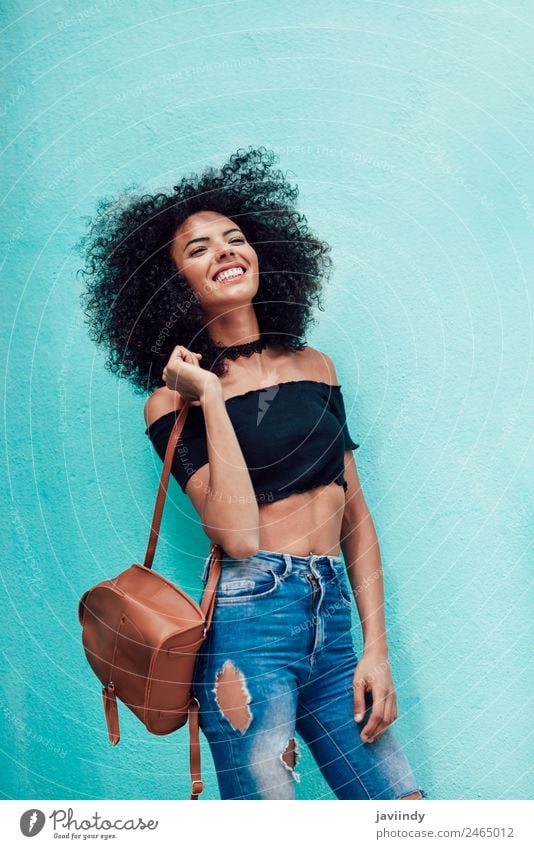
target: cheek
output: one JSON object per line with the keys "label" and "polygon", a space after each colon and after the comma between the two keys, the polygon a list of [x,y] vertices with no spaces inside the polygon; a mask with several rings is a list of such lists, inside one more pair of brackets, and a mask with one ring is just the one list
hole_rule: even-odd
{"label": "cheek", "polygon": [[209,284],[208,275],[209,263],[200,259],[186,261],[181,272],[193,290],[200,294],[201,294],[206,290],[206,286]]}
{"label": "cheek", "polygon": [[253,269],[258,270],[258,268],[259,264],[257,255],[255,251],[251,249],[248,252],[248,256],[247,258],[249,262],[249,264]]}

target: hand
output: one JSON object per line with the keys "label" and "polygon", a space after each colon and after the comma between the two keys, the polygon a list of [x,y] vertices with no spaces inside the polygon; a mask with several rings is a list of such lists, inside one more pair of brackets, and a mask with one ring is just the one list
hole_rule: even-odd
{"label": "hand", "polygon": [[355,669],[353,681],[355,722],[363,721],[365,710],[365,692],[372,692],[372,709],[371,714],[360,735],[361,741],[370,743],[377,739],[397,717],[397,704],[395,690],[387,654],[381,652],[365,651]]}
{"label": "hand", "polygon": [[200,367],[199,362],[202,354],[191,351],[184,346],[179,345],[174,348],[169,359],[162,372],[162,379],[170,389],[178,392],[184,400],[189,400],[193,406],[200,406],[200,396],[204,393],[208,380],[215,377],[212,373]]}

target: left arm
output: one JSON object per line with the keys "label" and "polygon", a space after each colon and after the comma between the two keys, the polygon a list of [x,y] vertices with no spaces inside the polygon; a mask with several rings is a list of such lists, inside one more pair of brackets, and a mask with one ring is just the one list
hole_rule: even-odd
{"label": "left arm", "polygon": [[345,479],[348,485],[341,532],[341,546],[350,583],[353,590],[361,623],[364,646],[362,656],[355,670],[353,682],[355,721],[362,722],[365,710],[365,691],[372,693],[372,713],[361,733],[361,739],[365,742],[372,742],[398,717],[395,690],[389,663],[384,610],[384,591],[381,558],[375,527],[362,491],[352,451],[346,451],[345,456]]}
{"label": "left arm", "polygon": [[341,545],[349,578],[354,594],[361,622],[365,653],[374,651],[387,655],[388,651],[384,611],[384,595],[382,565],[378,541],[374,525],[361,488],[352,451],[345,453],[345,476],[348,486],[341,530]]}
{"label": "left arm", "polygon": [[[348,485],[346,494],[340,541],[350,583],[353,590],[361,622],[364,641],[363,654],[355,669],[353,683],[355,721],[362,722],[365,712],[365,692],[372,692],[372,712],[360,735],[363,742],[373,742],[397,717],[396,695],[389,664],[384,612],[384,592],[381,560],[376,531],[361,488],[352,449],[344,453],[344,476]],[[333,384],[340,384],[334,364],[327,354],[308,348],[308,352],[315,357],[314,368],[320,379]]]}

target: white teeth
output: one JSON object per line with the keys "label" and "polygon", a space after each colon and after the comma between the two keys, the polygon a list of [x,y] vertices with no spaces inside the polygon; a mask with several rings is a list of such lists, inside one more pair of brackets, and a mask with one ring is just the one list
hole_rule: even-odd
{"label": "white teeth", "polygon": [[220,273],[215,277],[215,281],[218,282],[234,277],[241,276],[246,270],[242,267],[234,267]]}

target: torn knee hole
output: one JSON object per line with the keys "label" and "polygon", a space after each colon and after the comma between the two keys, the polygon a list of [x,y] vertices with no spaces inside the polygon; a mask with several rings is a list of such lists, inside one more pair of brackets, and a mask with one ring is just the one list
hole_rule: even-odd
{"label": "torn knee hole", "polygon": [[222,714],[234,729],[244,733],[252,720],[252,714],[249,707],[251,699],[243,674],[237,669],[231,661],[226,660],[221,670],[217,673],[215,686],[213,690],[217,704]]}
{"label": "torn knee hole", "polygon": [[285,767],[290,771],[296,781],[300,781],[300,775],[295,771],[298,755],[298,751],[297,742],[295,737],[291,737],[288,742],[283,752],[281,753],[280,758]]}

